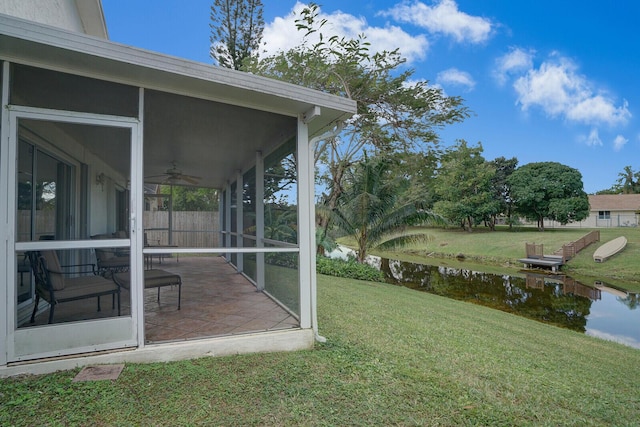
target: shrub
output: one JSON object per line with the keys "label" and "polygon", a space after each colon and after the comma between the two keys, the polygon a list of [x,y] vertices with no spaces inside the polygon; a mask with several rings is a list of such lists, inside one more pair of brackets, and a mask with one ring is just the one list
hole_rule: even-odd
{"label": "shrub", "polygon": [[266,264],[296,269],[298,268],[298,255],[290,253],[267,253],[265,256],[265,260]]}
{"label": "shrub", "polygon": [[379,270],[367,264],[359,263],[353,259],[346,261],[338,259],[332,259],[321,256],[317,256],[316,271],[321,274],[346,278],[378,282],[385,282],[384,274]]}

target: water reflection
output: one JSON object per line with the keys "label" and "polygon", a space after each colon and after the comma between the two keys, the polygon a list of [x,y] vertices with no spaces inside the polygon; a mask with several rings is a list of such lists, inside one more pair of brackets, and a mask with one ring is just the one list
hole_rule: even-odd
{"label": "water reflection", "polygon": [[540,321],[607,339],[617,341],[640,349],[640,310],[635,310],[640,304],[639,294],[630,294],[598,282],[593,286],[588,286],[566,276],[555,276],[529,273],[522,277],[507,275],[498,275],[456,268],[404,262],[382,258],[380,267],[389,281],[406,287],[460,300],[472,302]]}

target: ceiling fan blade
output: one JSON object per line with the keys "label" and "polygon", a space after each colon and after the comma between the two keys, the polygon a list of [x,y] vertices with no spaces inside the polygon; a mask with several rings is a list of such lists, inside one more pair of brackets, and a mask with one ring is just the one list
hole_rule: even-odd
{"label": "ceiling fan blade", "polygon": [[189,176],[184,176],[184,175],[180,177],[182,180],[193,185],[197,185],[199,182],[199,177]]}

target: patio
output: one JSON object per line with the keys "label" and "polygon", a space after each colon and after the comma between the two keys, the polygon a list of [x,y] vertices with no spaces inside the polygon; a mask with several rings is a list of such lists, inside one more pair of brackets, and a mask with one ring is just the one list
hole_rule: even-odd
{"label": "patio", "polygon": [[[177,287],[160,287],[160,304],[157,289],[147,289],[144,294],[145,314],[145,343],[152,343],[196,339],[201,338],[297,328],[299,324],[298,320],[262,292],[258,292],[255,286],[239,273],[220,256],[182,256],[178,258],[165,258],[161,264],[154,262],[155,267],[178,274],[182,277],[182,294],[181,309],[177,311],[178,293]],[[63,303],[56,307],[54,321],[58,323],[101,317],[117,316],[117,309],[112,309],[110,298],[102,298],[102,312],[95,312],[95,299]],[[128,315],[130,311],[130,301],[129,292],[122,288],[122,315]],[[38,315],[34,325],[43,325],[47,323],[48,309]],[[30,326],[27,322],[23,327]]]}

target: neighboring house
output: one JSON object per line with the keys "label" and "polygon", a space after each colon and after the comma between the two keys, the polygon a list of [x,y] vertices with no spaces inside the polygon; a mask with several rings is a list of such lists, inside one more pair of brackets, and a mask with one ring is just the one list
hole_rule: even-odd
{"label": "neighboring house", "polygon": [[578,222],[570,223],[564,226],[556,222],[545,220],[545,227],[570,227],[593,228],[624,227],[634,227],[638,226],[640,215],[640,194],[618,194],[614,195],[589,195],[590,212],[589,217],[582,221]]}
{"label": "neighboring house", "polygon": [[640,194],[619,194],[617,195],[589,195],[590,211],[589,218],[584,221],[585,226],[594,227],[620,227],[637,226],[640,212]]}
{"label": "neighboring house", "polygon": [[[318,337],[316,317],[314,203],[314,143],[356,112],[355,102],[302,87],[231,70],[175,58],[108,41],[100,0],[28,0],[12,2],[0,1],[0,193],[5,203],[0,211],[0,283],[0,376],[48,372],[89,364],[134,361],[162,361],[201,356],[309,348]],[[164,254],[223,254],[239,274],[251,283],[295,319],[295,327],[284,330],[213,336],[202,339],[149,344],[145,337],[147,322],[144,299],[145,260]],[[105,247],[129,254],[131,289],[123,303],[128,309],[121,316],[103,314],[111,308],[111,298],[104,297],[102,315],[80,320],[29,326],[36,292],[33,278],[25,264],[25,253],[56,251],[62,262],[83,262]],[[219,247],[177,248],[156,248],[144,246],[144,185],[150,175],[165,180],[197,179],[199,186],[219,189]],[[290,189],[295,236],[294,242],[265,239],[265,176],[270,167],[285,161],[295,162],[297,178]],[[275,267],[264,260],[289,257],[297,268],[287,268],[285,276],[274,276]],[[188,310],[184,308],[175,314],[177,320]],[[46,303],[37,311],[46,315]]]}

